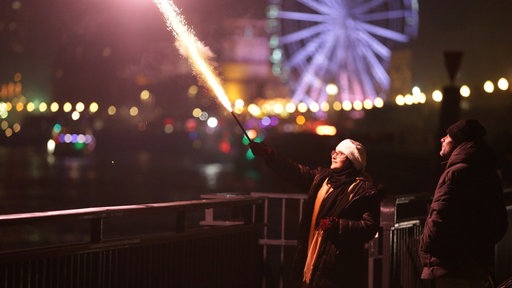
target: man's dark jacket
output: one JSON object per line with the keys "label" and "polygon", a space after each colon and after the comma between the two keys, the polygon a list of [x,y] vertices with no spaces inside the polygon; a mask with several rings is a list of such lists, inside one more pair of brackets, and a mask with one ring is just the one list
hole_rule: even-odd
{"label": "man's dark jacket", "polygon": [[445,169],[439,180],[424,228],[420,243],[420,256],[424,269],[424,275],[430,274],[434,278],[450,275],[457,277],[465,277],[479,269],[492,269],[494,262],[494,246],[505,234],[507,227],[507,217],[506,210],[503,200],[503,189],[497,172],[493,154],[488,146],[482,142],[463,142],[456,147],[446,164]]}

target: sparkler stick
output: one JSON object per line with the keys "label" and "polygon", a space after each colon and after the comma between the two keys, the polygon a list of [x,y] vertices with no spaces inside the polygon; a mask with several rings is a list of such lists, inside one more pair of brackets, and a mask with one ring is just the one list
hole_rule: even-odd
{"label": "sparkler stick", "polygon": [[239,120],[236,116],[234,112],[234,111],[229,112],[231,113],[231,114],[234,118],[243,132],[245,136],[248,140],[249,142],[253,142],[247,133],[243,126]]}
{"label": "sparkler stick", "polygon": [[191,29],[187,25],[183,17],[180,13],[178,9],[171,0],[153,0],[165,18],[168,29],[172,31],[176,39],[176,44],[181,54],[187,58],[194,69],[195,74],[201,79],[208,84],[221,103],[232,115],[244,133],[248,140],[252,142],[246,131],[234,113],[229,100],[218,78],[215,73],[209,60],[213,55],[210,50],[201,43],[196,37]]}

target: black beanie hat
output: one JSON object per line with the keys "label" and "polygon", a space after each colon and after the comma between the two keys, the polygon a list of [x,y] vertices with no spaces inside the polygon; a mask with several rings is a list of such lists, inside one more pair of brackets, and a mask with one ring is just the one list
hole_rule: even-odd
{"label": "black beanie hat", "polygon": [[447,133],[454,142],[459,143],[476,140],[482,139],[486,134],[486,129],[477,120],[473,119],[468,119],[466,120],[460,120],[452,125],[447,129]]}

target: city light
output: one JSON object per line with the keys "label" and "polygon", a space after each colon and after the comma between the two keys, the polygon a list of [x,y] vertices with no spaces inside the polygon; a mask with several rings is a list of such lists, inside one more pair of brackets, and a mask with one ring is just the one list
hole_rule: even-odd
{"label": "city light", "polygon": [[492,81],[489,80],[485,82],[483,88],[485,92],[489,93],[493,93],[494,91],[494,83],[493,85]]}
{"label": "city light", "polygon": [[405,97],[402,95],[400,94],[395,97],[395,103],[400,106],[406,105],[405,104]]}
{"label": "city light", "polygon": [[348,111],[350,111],[353,107],[352,101],[351,103],[349,100],[345,100],[344,102],[343,100],[342,106],[343,110]]}
{"label": "city light", "polygon": [[443,98],[443,95],[441,91],[440,90],[437,90],[433,91],[432,95],[432,99],[436,102],[441,102]]}
{"label": "city light", "polygon": [[460,89],[460,92],[461,96],[465,97],[469,97],[471,93],[470,88],[466,85],[462,85]]}
{"label": "city light", "polygon": [[332,136],[336,135],[337,131],[336,127],[329,125],[320,125],[316,127],[315,131],[317,135],[328,136]]}
{"label": "city light", "polygon": [[[306,130],[316,133],[328,134],[332,132],[317,132],[314,124],[319,118],[317,112],[325,115],[339,111],[343,112],[369,110],[393,104],[380,98],[359,100],[353,101],[346,100],[342,102],[330,99],[326,101],[318,102],[311,100],[295,103],[290,98],[284,98],[255,99],[251,102],[240,98],[233,100],[233,112],[244,115],[244,119],[250,128],[255,131],[260,131],[281,124],[280,130],[286,131],[299,131]],[[104,108],[102,103],[94,102],[87,103],[83,101],[72,102],[68,101],[57,101],[49,102],[41,101],[40,97],[33,97],[29,94],[21,94],[21,83],[12,82],[2,85],[1,92],[5,96],[0,103],[0,119],[4,119],[1,128],[5,137],[11,137],[22,131],[23,121],[11,121],[10,118],[21,114],[48,115],[52,113],[69,113],[70,120],[79,121],[85,115],[96,115],[100,118],[104,115],[113,116],[120,113],[120,117],[130,116],[137,117],[137,131],[145,131],[149,125],[145,119],[150,111],[142,110],[137,106],[125,107],[118,107],[111,105]],[[199,128],[212,134],[219,125],[224,125],[209,112],[197,107],[190,112],[199,122],[178,125],[174,123],[164,123],[161,129],[162,133],[169,134],[181,129],[190,129],[196,134]],[[419,86],[411,88],[411,93],[397,94],[394,99],[394,105],[406,107],[411,105],[435,103],[442,102],[443,96],[441,90],[434,90],[429,100]],[[499,91],[509,91],[509,81],[503,77],[494,83],[490,80],[484,82],[479,90],[477,85],[472,88],[467,84],[462,84],[459,91],[461,96],[467,98],[479,91],[489,94]],[[140,102],[147,103],[156,99],[149,90],[140,91]],[[199,93],[198,85],[190,85],[187,89],[188,93],[194,97]],[[291,128],[290,123],[294,123],[295,128]],[[195,141],[195,145],[200,146],[200,142]],[[191,135],[193,140],[198,136]],[[258,120],[251,123],[251,119]],[[96,127],[102,127],[103,123]],[[17,77],[21,79],[21,75]]]}
{"label": "city light", "polygon": [[508,90],[509,86],[509,84],[508,80],[504,78],[501,78],[499,79],[497,84],[499,89],[503,91],[504,91]]}

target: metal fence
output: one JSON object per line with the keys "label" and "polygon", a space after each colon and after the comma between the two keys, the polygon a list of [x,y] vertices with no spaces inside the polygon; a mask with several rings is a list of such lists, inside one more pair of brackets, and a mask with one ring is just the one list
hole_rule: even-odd
{"label": "metal fence", "polygon": [[[140,205],[105,207],[6,215],[0,215],[0,287],[92,287],[96,288],[163,287],[283,287],[283,281],[294,255],[299,221],[302,216],[303,194],[256,193],[249,195],[223,194],[202,195],[203,200]],[[422,224],[431,200],[430,196],[422,195],[387,197],[381,205],[381,225],[377,237],[368,244],[368,288],[418,288],[421,269],[417,253]],[[496,275],[500,283],[512,275],[512,228],[496,248]],[[512,202],[508,199],[509,220],[512,224]]]}
{"label": "metal fence", "polygon": [[[261,255],[258,239],[263,227],[262,210],[263,199],[252,197],[241,199],[206,200],[138,205],[105,207],[21,214],[0,215],[0,227],[3,236],[14,227],[27,248],[16,247],[7,249],[8,243],[3,243],[4,248],[0,252],[0,287],[67,287],[122,288],[137,287],[261,287]],[[79,235],[70,242],[68,235],[55,235],[46,236],[61,241],[50,243],[46,241],[29,241],[20,235],[21,227],[27,227],[32,232],[35,226],[47,224],[53,228],[65,224],[65,230],[69,232],[70,222],[86,222],[89,229],[76,231]],[[215,226],[199,225],[196,219],[201,217],[207,208],[233,209],[244,212],[235,225]],[[163,224],[148,228],[144,222]],[[119,229],[115,229],[119,223],[120,218],[125,225]]]}

